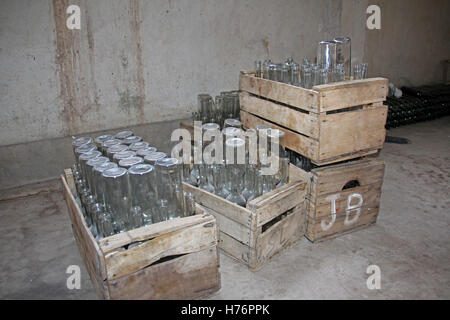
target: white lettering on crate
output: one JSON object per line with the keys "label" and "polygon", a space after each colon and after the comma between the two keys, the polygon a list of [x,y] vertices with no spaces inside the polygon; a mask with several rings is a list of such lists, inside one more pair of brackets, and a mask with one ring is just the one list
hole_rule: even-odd
{"label": "white lettering on crate", "polygon": [[[357,222],[361,212],[361,208],[363,203],[363,198],[361,194],[355,193],[349,195],[347,199],[346,218],[345,216],[344,225],[351,225]],[[324,220],[321,221],[321,227],[323,231],[329,230],[334,224],[336,220],[336,200],[340,198],[340,194],[335,194],[327,197],[326,200],[331,202],[331,219],[328,223]],[[354,217],[350,219],[350,213],[353,211],[357,211]],[[352,199],[358,199],[357,203],[352,205]]]}

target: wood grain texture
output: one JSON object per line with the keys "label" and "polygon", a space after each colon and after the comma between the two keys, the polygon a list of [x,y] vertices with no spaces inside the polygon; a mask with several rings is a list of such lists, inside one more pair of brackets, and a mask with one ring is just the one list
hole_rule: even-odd
{"label": "wood grain texture", "polygon": [[243,124],[246,128],[255,128],[259,124],[265,124],[270,126],[275,129],[279,129],[285,133],[284,143],[284,147],[295,151],[311,159],[318,159],[319,145],[318,141],[309,137],[305,136],[286,128],[280,126],[264,119],[260,118],[245,111],[241,110],[241,120]]}
{"label": "wood grain texture", "polygon": [[111,294],[111,299],[176,299],[199,299],[207,296],[219,290],[221,286],[221,282],[218,263],[218,256],[217,247],[214,247],[178,257],[171,260],[150,266],[139,271],[114,280],[109,280],[108,284]]}
{"label": "wood grain texture", "polygon": [[385,101],[388,91],[388,79],[384,78],[371,78],[367,79],[346,81],[328,84],[324,85],[314,86],[313,89],[319,92],[319,113],[367,104]]}
{"label": "wood grain texture", "polygon": [[279,82],[255,77],[255,76],[241,72],[240,76],[239,89],[250,93],[293,106],[303,110],[318,113],[319,111],[319,96],[317,91],[310,90]]}
{"label": "wood grain texture", "polygon": [[[330,239],[375,224],[378,216],[385,165],[383,160],[376,159],[364,159],[340,164],[317,168],[311,171],[312,176],[311,185],[305,208],[307,215],[307,226],[306,237],[312,242]],[[343,190],[344,186],[351,181],[358,181],[359,185],[354,187]],[[333,214],[332,202],[334,198],[335,214]],[[359,207],[354,208],[357,204]]]}
{"label": "wood grain texture", "polygon": [[252,114],[269,120],[287,128],[305,135],[312,138],[319,139],[319,134],[318,115],[301,112],[295,109],[266,100],[261,99],[246,92],[240,92],[240,109]]}

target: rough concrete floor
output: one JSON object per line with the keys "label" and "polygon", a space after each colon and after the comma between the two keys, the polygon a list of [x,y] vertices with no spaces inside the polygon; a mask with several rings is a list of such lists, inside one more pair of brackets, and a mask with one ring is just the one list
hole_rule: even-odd
{"label": "rough concrete floor", "polygon": [[[259,272],[253,273],[237,262],[221,253],[222,289],[212,299],[436,299],[450,299],[450,186],[450,117],[394,129],[387,134],[409,138],[413,143],[406,145],[386,144],[380,156],[386,160],[386,171],[379,217],[376,226],[319,244],[313,244],[304,239],[292,248],[278,255]],[[96,295],[80,256],[71,232],[66,205],[62,196],[59,181],[51,181],[0,193],[0,299],[97,299]],[[79,265],[82,271],[81,290],[69,290],[66,286],[66,268],[71,265]],[[374,263],[381,268],[381,290],[369,290],[366,285],[366,268]]]}

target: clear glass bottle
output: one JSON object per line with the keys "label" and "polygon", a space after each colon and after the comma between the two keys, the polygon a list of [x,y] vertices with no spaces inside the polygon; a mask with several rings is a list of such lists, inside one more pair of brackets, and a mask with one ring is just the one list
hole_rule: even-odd
{"label": "clear glass bottle", "polygon": [[96,144],[98,148],[102,148],[101,147],[104,141],[110,140],[114,138],[111,134],[103,134],[105,135],[101,135],[95,138],[95,144]]}
{"label": "clear glass bottle", "polygon": [[160,221],[159,212],[157,212],[157,202],[156,179],[154,167],[149,164],[137,164],[128,169],[130,188],[131,210],[129,219],[133,228],[137,228],[145,225],[149,225]]}
{"label": "clear glass bottle", "polygon": [[367,77],[368,67],[368,63],[361,63],[361,79],[366,79]]}
{"label": "clear glass bottle", "polygon": [[121,131],[115,134],[114,138],[122,140],[132,136],[134,135],[133,131],[129,130],[124,130],[122,131]]}
{"label": "clear glass bottle", "polygon": [[290,66],[286,63],[282,65],[281,76],[281,82],[284,83],[289,84],[290,82],[289,74],[290,68]]}
{"label": "clear glass bottle", "polygon": [[130,209],[129,189],[128,182],[127,169],[119,167],[103,171],[102,176],[104,177],[105,193],[105,198],[106,212],[111,214],[113,224],[115,233],[123,232],[128,230],[128,217]]}
{"label": "clear glass bottle", "polygon": [[136,152],[132,151],[127,149],[123,151],[115,153],[113,156],[113,157],[112,161],[117,163],[118,165],[121,160],[136,156]]}
{"label": "clear glass bottle", "polygon": [[148,146],[150,147],[148,147],[137,150],[137,156],[144,157],[153,153],[157,152],[157,148]]}
{"label": "clear glass bottle", "polygon": [[141,141],[133,143],[129,146],[129,149],[136,152],[141,149],[143,149],[149,147],[149,143],[144,141]]}
{"label": "clear glass bottle", "polygon": [[202,122],[206,123],[210,122],[213,117],[212,113],[213,107],[213,101],[212,97],[208,94],[199,94],[198,97],[198,108],[201,115]]}
{"label": "clear glass bottle", "polygon": [[[89,143],[80,146],[75,149],[75,158],[76,164],[80,165],[79,164],[79,157],[81,154],[93,151],[96,151],[97,149],[96,145],[93,143]],[[78,169],[81,170],[81,169],[78,165]]]}
{"label": "clear glass bottle", "polygon": [[355,64],[353,68],[353,79],[356,80],[362,79],[362,69],[361,64]]}
{"label": "clear glass bottle", "polygon": [[225,112],[224,103],[224,97],[220,95],[219,95],[215,97],[216,119],[217,123],[219,124],[221,128],[224,126]]}
{"label": "clear glass bottle", "polygon": [[255,61],[255,76],[259,78],[261,77],[262,73],[262,68],[261,61]]}
{"label": "clear glass bottle", "polygon": [[144,163],[144,159],[140,157],[135,156],[120,160],[118,164],[121,167],[128,169],[135,165]]}
{"label": "clear glass bottle", "polygon": [[155,165],[158,183],[157,186],[158,197],[160,201],[160,210],[161,216],[164,220],[168,220],[184,216],[184,198],[181,179],[181,170],[179,161],[174,158],[163,158],[165,159],[158,160]]}
{"label": "clear glass bottle", "polygon": [[93,195],[94,193],[95,188],[94,179],[94,167],[100,164],[107,162],[109,162],[109,158],[103,156],[99,156],[99,157],[94,158],[87,161],[86,164],[87,184]]}
{"label": "clear glass bottle", "polygon": [[124,151],[129,150],[127,145],[119,144],[118,145],[114,145],[110,147],[106,150],[106,156],[111,160],[109,161],[113,161],[114,158],[113,158],[115,154]]}
{"label": "clear glass bottle", "polygon": [[90,160],[98,157],[101,156],[101,152],[94,150],[96,151],[92,151],[85,153],[84,153],[79,156],[79,160],[81,171],[81,175],[87,187],[89,188],[89,186],[87,183],[88,179],[87,176],[88,176],[87,172],[86,163]]}
{"label": "clear glass bottle", "polygon": [[336,61],[336,42],[332,41],[321,41],[318,43],[317,52],[317,63],[321,69],[327,69],[331,70],[335,67]]}
{"label": "clear glass bottle", "polygon": [[224,126],[225,128],[232,127],[240,129],[242,128],[242,123],[238,119],[234,119],[228,118],[230,119],[225,119],[224,124]]}
{"label": "clear glass bottle", "polygon": [[240,167],[244,167],[241,165],[230,165],[226,164],[229,169],[231,184],[231,191],[229,195],[227,196],[226,200],[227,200],[241,206],[245,206],[246,204],[246,200],[242,194],[242,171]]}
{"label": "clear glass bottle", "polygon": [[212,178],[215,193],[216,195],[221,197],[225,199],[229,195],[229,191],[227,188],[227,172],[224,160],[220,163],[212,165],[212,172],[213,180]]}
{"label": "clear glass bottle", "polygon": [[256,166],[251,164],[247,164],[245,168],[245,186],[243,192],[242,190],[242,194],[245,198],[247,203],[252,200],[256,198],[257,191],[256,188]]}
{"label": "clear glass bottle", "polygon": [[144,162],[150,164],[154,166],[155,165],[157,161],[162,159],[167,158],[167,154],[163,152],[155,152],[145,156],[144,158]]}
{"label": "clear glass bottle", "polygon": [[348,37],[336,37],[335,36],[334,41],[336,44],[336,64],[341,64],[343,65],[344,75],[344,80],[340,80],[340,81],[344,81],[346,79],[350,79],[351,73],[351,65],[352,67],[351,58],[351,39]]}
{"label": "clear glass bottle", "polygon": [[105,206],[105,193],[104,178],[101,174],[106,170],[119,167],[116,163],[112,162],[105,162],[95,166],[93,169],[94,174],[93,175],[93,183],[94,187],[93,192],[94,198],[96,199],[96,203],[99,203],[103,208],[104,210]]}
{"label": "clear glass bottle", "polygon": [[282,186],[288,183],[289,181],[289,167],[290,161],[289,157],[281,157],[280,160],[280,168],[279,173],[278,182],[276,186],[277,188]]}
{"label": "clear glass bottle", "polygon": [[311,89],[312,87],[312,75],[311,70],[308,66],[307,68],[304,68],[302,72],[302,87],[307,89]]}
{"label": "clear glass bottle", "polygon": [[312,65],[311,69],[312,79],[312,86],[320,85],[320,70],[319,66],[315,65]]}
{"label": "clear glass bottle", "polygon": [[320,83],[321,85],[326,84],[330,83],[329,82],[328,73],[329,73],[327,69],[321,69],[320,72]]}
{"label": "clear glass bottle", "polygon": [[186,193],[185,196],[185,216],[192,216],[196,214],[195,211],[196,206],[195,205],[195,199],[194,194],[190,193]]}
{"label": "clear glass bottle", "polygon": [[115,145],[119,145],[122,144],[122,140],[116,139],[115,138],[113,139],[107,140],[102,143],[102,145],[101,149],[100,149],[105,156],[107,156],[107,149]]}
{"label": "clear glass bottle", "polygon": [[211,193],[215,193],[215,189],[211,182],[209,178],[211,175],[210,171],[211,169],[211,165],[205,164],[204,163],[199,165],[200,176],[199,177],[198,187],[202,189]]}
{"label": "clear glass bottle", "polygon": [[298,64],[294,62],[292,65],[292,70],[291,68],[292,75],[291,84],[295,86],[300,86],[300,73],[299,66]]}
{"label": "clear glass bottle", "polygon": [[142,137],[138,136],[132,136],[128,137],[122,140],[122,143],[129,146],[133,144],[134,143],[142,141]]}

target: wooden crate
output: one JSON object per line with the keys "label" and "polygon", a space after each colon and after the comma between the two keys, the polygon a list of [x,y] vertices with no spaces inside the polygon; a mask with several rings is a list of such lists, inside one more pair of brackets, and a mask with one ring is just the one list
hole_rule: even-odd
{"label": "wooden crate", "polygon": [[375,224],[378,216],[385,165],[383,160],[371,158],[349,161],[344,163],[315,168],[310,172],[306,172],[301,169],[304,179],[309,180],[306,197],[307,225],[306,237],[313,242],[324,241],[345,234],[359,230]]}
{"label": "wooden crate", "polygon": [[[74,198],[75,190],[71,170],[67,169],[61,178],[63,185],[63,190],[72,224],[73,233],[90,277],[96,289],[98,296],[102,299],[195,299],[204,297],[219,290],[221,285],[217,245],[218,233],[215,218],[200,209],[197,215],[183,218],[179,218],[154,224],[105,238],[98,243],[94,239],[86,224],[81,211]],[[126,249],[128,245],[142,240],[142,244]]]}
{"label": "wooden crate", "polygon": [[382,148],[385,138],[385,126],[388,107],[383,105],[388,91],[388,80],[384,78],[376,78],[347,81],[316,86],[310,90],[278,82],[255,77],[252,72],[241,72],[240,79],[240,98],[241,120],[246,127],[253,128],[260,123],[265,123],[285,132],[285,147],[294,151],[308,158],[317,165],[324,165],[375,153]]}
{"label": "wooden crate", "polygon": [[305,194],[306,182],[302,180],[299,169],[291,164],[290,169],[290,182],[287,184],[257,198],[249,202],[246,207],[242,207],[197,187],[184,183],[184,191],[194,193],[195,201],[216,217],[219,230],[219,246],[225,253],[248,266],[252,270],[258,270],[277,253],[290,246],[303,237],[305,232]]}

